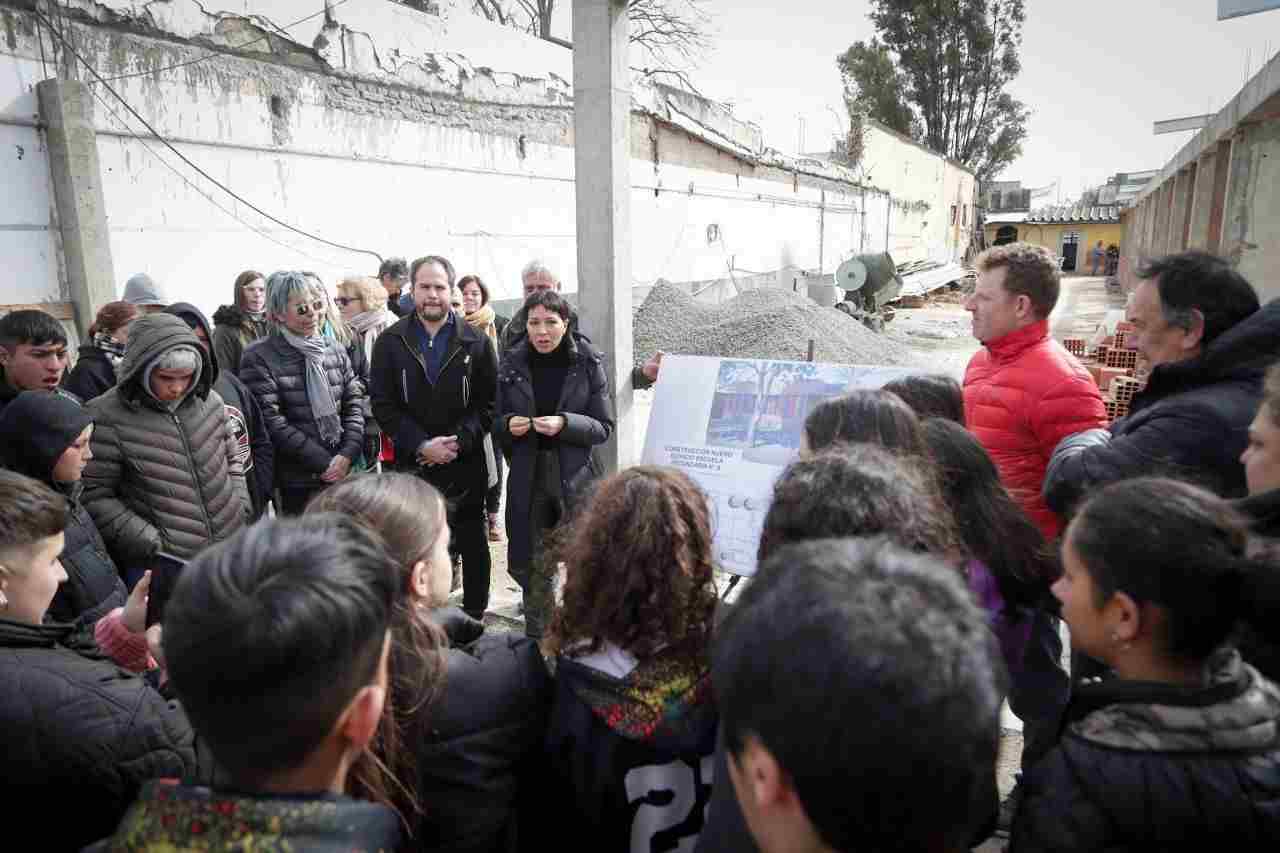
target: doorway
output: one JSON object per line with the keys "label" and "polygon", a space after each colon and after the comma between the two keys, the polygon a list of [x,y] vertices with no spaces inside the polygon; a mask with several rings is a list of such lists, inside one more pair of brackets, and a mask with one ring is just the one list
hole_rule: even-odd
{"label": "doorway", "polygon": [[1062,248],[1061,252],[1063,259],[1061,270],[1065,272],[1073,271],[1077,269],[1080,240],[1081,235],[1079,231],[1065,231],[1062,236]]}
{"label": "doorway", "polygon": [[1018,232],[1017,228],[1011,225],[1006,225],[998,228],[996,232],[995,240],[993,245],[998,246],[1004,245],[1016,242],[1018,238]]}

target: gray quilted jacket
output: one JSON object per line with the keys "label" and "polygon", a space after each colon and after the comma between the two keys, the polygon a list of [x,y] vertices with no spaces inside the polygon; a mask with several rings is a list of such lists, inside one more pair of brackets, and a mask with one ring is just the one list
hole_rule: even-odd
{"label": "gray quilted jacket", "polygon": [[[91,446],[93,455],[84,472],[84,503],[119,566],[143,566],[157,550],[187,559],[209,544],[228,538],[244,525],[252,510],[222,399],[212,389],[217,370],[183,319],[167,314],[154,314],[138,319],[131,328],[130,341],[119,371],[119,385],[87,404],[95,423]],[[172,412],[158,403],[142,385],[147,366],[168,350],[179,345],[193,346],[203,354],[202,371],[193,389]]]}

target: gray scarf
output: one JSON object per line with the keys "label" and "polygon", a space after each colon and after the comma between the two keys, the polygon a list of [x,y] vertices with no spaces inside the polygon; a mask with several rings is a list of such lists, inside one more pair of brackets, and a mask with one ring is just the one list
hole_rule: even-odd
{"label": "gray scarf", "polygon": [[331,342],[319,335],[307,338],[301,337],[281,327],[281,332],[286,342],[306,358],[306,390],[309,403],[323,443],[331,448],[337,445],[342,433],[341,424],[336,403],[323,364],[324,356]]}

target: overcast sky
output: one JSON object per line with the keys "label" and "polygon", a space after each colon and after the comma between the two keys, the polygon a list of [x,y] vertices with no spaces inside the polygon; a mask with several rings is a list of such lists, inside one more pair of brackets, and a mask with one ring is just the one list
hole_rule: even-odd
{"label": "overcast sky", "polygon": [[[1067,197],[1116,173],[1162,167],[1192,136],[1189,132],[1156,137],[1151,132],[1152,121],[1220,110],[1243,86],[1248,53],[1255,74],[1266,51],[1273,56],[1280,48],[1280,10],[1222,22],[1216,20],[1217,0],[1079,0],[1073,3],[1027,0],[1021,75],[1011,89],[1034,110],[1022,158],[1001,177],[1037,187],[1061,177]],[[800,146],[800,124],[803,117],[805,150],[825,151],[839,126],[830,109],[840,104],[840,82],[834,59],[853,42],[873,35],[864,0],[707,0],[714,15],[715,47],[692,76],[707,97],[734,103],[736,115],[761,124],[768,145],[792,153]]]}

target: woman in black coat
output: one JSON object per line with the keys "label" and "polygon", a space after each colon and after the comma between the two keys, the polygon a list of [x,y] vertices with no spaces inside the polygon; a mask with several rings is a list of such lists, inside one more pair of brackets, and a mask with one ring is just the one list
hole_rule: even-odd
{"label": "woman in black coat", "polygon": [[544,540],[548,532],[562,521],[585,485],[602,473],[592,448],[607,441],[614,428],[614,414],[601,354],[584,335],[570,331],[571,307],[557,291],[540,291],[528,296],[521,313],[526,317],[527,335],[504,354],[499,373],[494,435],[510,462],[506,516],[509,572],[523,588],[526,634],[541,639],[549,617],[555,568],[543,564]]}
{"label": "woman in black coat", "polygon": [[60,557],[68,579],[58,586],[48,610],[53,621],[89,625],[127,601],[127,590],[92,518],[80,502],[82,470],[92,456],[90,445],[93,423],[89,412],[67,395],[54,391],[25,391],[0,413],[0,466],[38,480],[65,498],[68,514],[65,532],[65,545]]}
{"label": "woman in black coat", "polygon": [[119,301],[106,304],[99,311],[88,331],[89,342],[80,345],[76,365],[66,377],[63,387],[75,395],[83,402],[96,398],[117,384],[116,368],[123,358],[127,343],[129,326],[140,314],[140,308],[130,303]]}
{"label": "woman in black coat", "polygon": [[64,814],[27,827],[29,842],[15,846],[46,850],[76,850],[93,841],[111,834],[144,781],[164,777],[184,777],[197,771],[196,739],[182,708],[164,698],[147,680],[112,663],[76,625],[47,622],[46,616],[57,585],[67,577],[59,562],[67,513],[65,498],[37,481],[11,471],[0,471],[0,549],[6,556],[0,567],[0,780],[0,799],[14,826],[35,815]]}
{"label": "woman in black coat", "polygon": [[1280,630],[1280,575],[1271,564],[1248,557],[1247,523],[1224,500],[1194,486],[1167,479],[1141,478],[1112,484],[1086,503],[1067,531],[1063,547],[1064,576],[1053,585],[1076,648],[1112,668],[1114,678],[1081,686],[1071,699],[1059,742],[1022,777],[1023,797],[1014,819],[1010,853],[1041,851],[1276,850],[1280,842],[1280,689],[1245,662],[1228,640],[1239,621],[1273,636]]}

